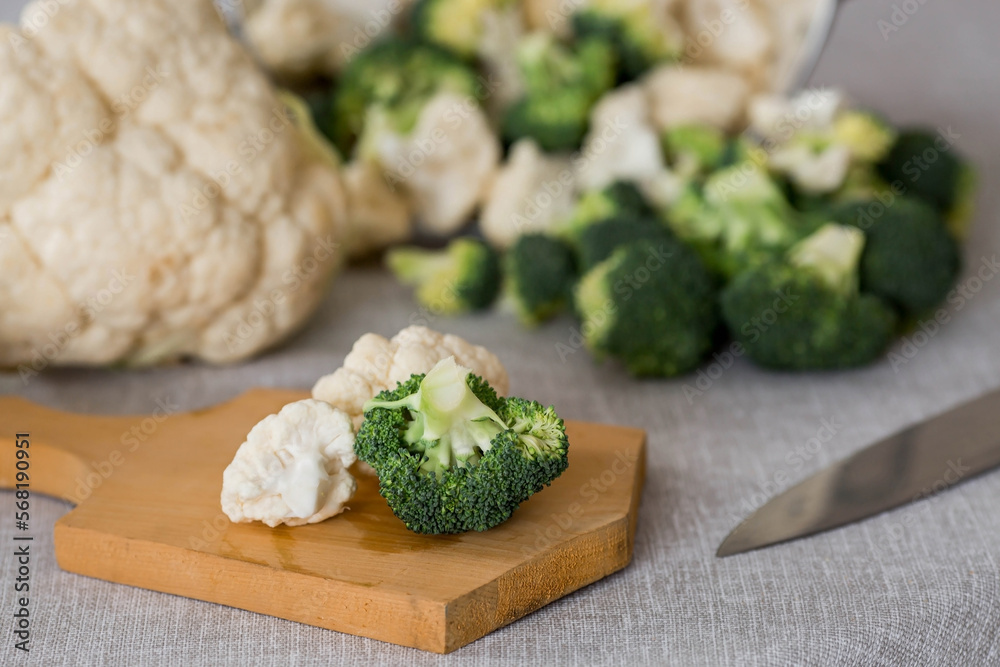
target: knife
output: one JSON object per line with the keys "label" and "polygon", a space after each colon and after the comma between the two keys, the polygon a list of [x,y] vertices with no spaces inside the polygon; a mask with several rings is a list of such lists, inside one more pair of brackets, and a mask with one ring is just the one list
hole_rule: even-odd
{"label": "knife", "polygon": [[904,504],[930,496],[1000,465],[1000,389],[896,433],[827,468],[768,501],[732,531],[718,548],[717,557],[724,557],[811,535],[870,517]]}

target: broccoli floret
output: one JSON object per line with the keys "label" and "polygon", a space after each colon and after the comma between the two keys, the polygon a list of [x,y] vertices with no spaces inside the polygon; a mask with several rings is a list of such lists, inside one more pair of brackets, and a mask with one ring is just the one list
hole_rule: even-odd
{"label": "broccoli floret", "polygon": [[724,133],[719,129],[705,125],[685,125],[669,129],[663,135],[662,141],[664,152],[673,171],[683,178],[688,178],[707,173],[722,166],[723,159],[727,158],[730,145]]}
{"label": "broccoli floret", "polygon": [[581,229],[576,239],[576,244],[581,270],[585,272],[604,260],[620,247],[638,241],[647,240],[653,242],[672,242],[675,238],[673,233],[656,219],[647,217],[619,216],[595,222]]}
{"label": "broccoli floret", "polygon": [[[831,212],[830,219],[843,224],[851,224],[863,230],[867,239],[860,263],[861,289],[877,295],[894,304],[906,313],[916,315],[939,304],[955,283],[961,267],[960,246],[947,229],[939,214],[929,204],[914,198],[901,197],[886,208],[874,200],[857,201],[839,206]],[[870,214],[871,210],[882,212],[878,215]]]}
{"label": "broccoli floret", "polygon": [[502,398],[484,381],[459,365],[449,356],[425,375],[415,375],[394,390],[384,391],[364,406],[365,417],[354,444],[358,457],[372,466],[379,476],[380,492],[394,513],[412,531],[429,535],[487,530],[507,520],[522,502],[549,484],[567,468],[569,447],[564,424],[552,408],[519,398]]}
{"label": "broccoli floret", "polygon": [[505,111],[502,123],[502,133],[505,141],[512,143],[523,137],[531,137],[546,151],[570,150],[579,146],[587,129],[590,110],[597,98],[613,85],[613,53],[604,45],[594,41],[585,41],[576,45],[574,50],[560,43],[549,33],[535,33],[521,41],[517,54],[518,65],[524,82],[525,94]]}
{"label": "broccoli floret", "polygon": [[576,308],[582,319],[585,344],[597,357],[608,355],[619,358],[634,376],[671,376],[693,370],[712,348],[718,323],[715,285],[712,277],[695,252],[675,239],[655,242],[641,241],[618,248],[612,255],[585,274],[576,289]]}
{"label": "broccoli floret", "polygon": [[943,214],[947,214],[957,202],[961,191],[963,164],[939,135],[926,130],[908,130],[900,133],[888,154],[878,165],[878,169],[883,178],[891,184],[896,183],[903,187],[906,194],[922,199],[930,204]]}
{"label": "broccoli floret", "polygon": [[554,89],[547,95],[528,95],[514,102],[505,110],[502,120],[502,138],[508,145],[526,137],[533,139],[543,151],[552,152],[574,149],[580,145],[588,127],[589,112],[592,101],[589,94],[578,88]]}
{"label": "broccoli floret", "polygon": [[569,239],[575,240],[582,230],[593,223],[615,217],[656,218],[657,212],[635,183],[628,181],[617,181],[603,188],[585,192],[576,203],[569,219],[561,227],[560,232]]}
{"label": "broccoli floret", "polygon": [[358,138],[364,130],[366,118],[374,108],[399,133],[406,134],[413,128],[423,107],[429,99],[439,92],[450,92],[475,99],[479,85],[475,72],[454,55],[432,45],[395,39],[376,43],[350,60],[343,71],[326,118],[321,124],[343,156],[349,156]]}
{"label": "broccoli floret", "polygon": [[876,295],[858,293],[858,265],[865,241],[863,233],[854,228],[829,223],[794,246],[781,261],[761,265],[740,274],[723,290],[721,302],[723,317],[732,336],[744,346],[752,359],[762,366],[790,370],[846,368],[866,364],[881,355],[892,339],[897,319],[894,310]]}
{"label": "broccoli floret", "polygon": [[846,146],[855,160],[872,163],[881,160],[886,156],[896,140],[896,130],[882,117],[872,112],[852,109],[840,112],[833,121],[831,142]]}
{"label": "broccoli floret", "polygon": [[810,218],[800,215],[791,207],[782,191],[763,169],[750,163],[742,163],[713,173],[700,189],[695,185],[690,186],[669,209],[666,220],[678,236],[696,248],[713,271],[729,278],[748,268],[771,260],[813,229]]}
{"label": "broccoli floret", "polygon": [[511,297],[521,319],[525,324],[535,325],[561,312],[569,303],[576,278],[575,260],[571,248],[559,240],[543,234],[526,234],[519,237],[507,251],[504,260],[507,294]]}
{"label": "broccoli floret", "polygon": [[418,0],[411,9],[410,24],[418,38],[425,41],[450,50],[466,58],[474,58],[482,35],[482,16],[484,12],[501,4],[500,0]]}
{"label": "broccoli floret", "polygon": [[601,41],[610,45],[615,54],[618,67],[618,82],[624,82],[633,80],[658,63],[676,59],[680,52],[680,44],[671,42],[659,27],[648,6],[623,3],[613,0],[590,2],[587,7],[575,13],[572,18],[573,32],[577,39]]}
{"label": "broccoli floret", "polygon": [[450,315],[458,314],[486,308],[493,302],[500,287],[501,277],[499,257],[493,249],[480,241],[468,238],[461,238],[453,241],[443,250],[431,250],[408,247],[395,248],[387,253],[386,261],[389,268],[401,282],[415,287],[417,300],[432,312]]}

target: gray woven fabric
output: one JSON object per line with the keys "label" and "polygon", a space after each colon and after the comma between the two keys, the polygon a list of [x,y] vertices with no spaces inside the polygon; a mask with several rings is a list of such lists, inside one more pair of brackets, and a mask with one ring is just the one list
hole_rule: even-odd
{"label": "gray woven fabric", "polygon": [[[561,360],[555,345],[573,338],[568,319],[529,333],[502,315],[431,322],[497,351],[511,373],[513,390],[553,404],[568,418],[635,425],[649,430],[649,463],[632,566],[444,658],[229,608],[116,585],[59,571],[52,554],[52,525],[70,505],[38,497],[34,501],[33,642],[29,662],[37,665],[448,664],[909,665],[1000,664],[1000,473],[986,475],[930,500],[822,536],[719,561],[713,555],[718,543],[765,496],[907,424],[1000,385],[1000,280],[992,280],[951,308],[953,319],[928,341],[897,347],[898,361],[843,374],[789,375],[765,373],[740,360],[689,402],[683,387],[696,379],[636,383],[612,365],[595,366],[582,350]],[[813,82],[844,86],[858,101],[884,111],[895,121],[949,125],[961,135],[958,144],[981,168],[979,213],[967,254],[969,276],[1000,250],[996,213],[1000,208],[1000,87],[998,83],[1000,6],[990,0],[942,1],[861,0],[847,4]],[[16,376],[0,376],[0,390],[56,407],[83,412],[145,413],[166,397],[187,409],[210,405],[256,385],[309,388],[319,372],[336,369],[355,337],[369,330],[389,335],[411,322],[415,312],[407,293],[375,270],[359,269],[342,277],[311,326],[281,349],[246,365],[218,369],[187,366],[136,372],[50,371],[24,385]],[[12,495],[4,492],[0,525],[0,611],[10,628],[14,564],[10,554]],[[892,22],[894,2],[916,12],[884,39],[878,21]],[[0,663],[20,665],[7,630],[3,631]],[[833,425],[834,437],[814,442],[825,422]],[[0,15],[13,16],[15,2],[0,0]]]}

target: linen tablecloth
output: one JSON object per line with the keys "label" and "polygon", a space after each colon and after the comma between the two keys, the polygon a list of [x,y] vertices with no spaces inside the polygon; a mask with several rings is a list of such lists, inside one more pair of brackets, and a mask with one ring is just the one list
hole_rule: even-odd
{"label": "linen tablecloth", "polygon": [[[649,431],[648,469],[631,566],[555,603],[448,656],[443,657],[242,611],[62,573],[53,559],[52,524],[71,506],[38,496],[33,499],[32,643],[28,659],[14,651],[10,617],[14,607],[11,521],[0,519],[0,612],[4,615],[0,663],[37,665],[564,664],[790,665],[794,664],[951,665],[1000,663],[1000,473],[985,475],[938,496],[867,521],[805,540],[721,560],[713,555],[723,537],[764,498],[903,426],[1000,386],[1000,230],[996,219],[1000,204],[1000,5],[990,0],[856,0],[845,5],[812,84],[843,86],[857,102],[885,112],[896,123],[924,123],[957,133],[957,145],[980,169],[978,212],[967,250],[963,290],[948,306],[951,320],[931,336],[912,336],[879,365],[851,372],[792,375],[760,371],[743,360],[706,367],[706,375],[663,381],[632,381],[614,364],[598,365],[574,346],[575,325],[567,318],[527,332],[506,314],[431,320],[428,325],[456,333],[496,351],[511,373],[512,390],[555,405],[566,418],[633,425]],[[0,390],[66,410],[97,413],[147,413],[163,400],[187,409],[215,404],[253,386],[310,387],[320,373],[334,370],[360,333],[390,334],[422,318],[407,292],[376,269],[352,269],[340,278],[310,326],[286,345],[252,362],[232,367],[179,366],[145,371],[48,370],[25,383],[15,375],[0,375]],[[0,17],[13,20],[21,3],[0,0]],[[4,492],[3,517],[13,512],[13,494]]]}

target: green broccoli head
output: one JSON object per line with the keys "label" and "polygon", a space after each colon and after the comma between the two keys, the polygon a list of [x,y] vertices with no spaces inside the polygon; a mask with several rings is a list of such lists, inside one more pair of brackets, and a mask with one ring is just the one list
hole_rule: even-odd
{"label": "green broccoli head", "polygon": [[598,41],[609,45],[615,54],[618,67],[617,80],[621,82],[634,80],[658,63],[674,60],[680,55],[681,44],[672,42],[658,27],[647,6],[605,0],[590,3],[587,7],[573,14],[572,19],[573,31],[576,38],[582,40]]}
{"label": "green broccoli head", "polygon": [[417,37],[422,40],[449,50],[468,59],[475,58],[482,34],[482,15],[488,10],[499,7],[503,4],[503,0],[418,0],[411,9],[410,24]]}
{"label": "green broccoli head", "polygon": [[395,131],[405,134],[412,130],[425,103],[437,93],[450,92],[467,97],[476,97],[479,85],[475,72],[454,55],[433,45],[395,39],[377,43],[361,52],[348,62],[334,91],[327,118],[321,123],[342,155],[349,156],[356,142],[365,129],[366,118],[372,110],[377,110]]}
{"label": "green broccoli head", "polygon": [[963,163],[955,154],[953,148],[939,134],[918,129],[902,131],[883,160],[878,165],[878,171],[889,184],[897,183],[904,188],[906,194],[924,200],[943,214],[947,214],[958,203],[962,193]]}
{"label": "green broccoli head", "polygon": [[415,375],[392,391],[384,391],[364,406],[365,418],[354,443],[357,456],[377,470],[381,493],[396,516],[412,531],[429,535],[487,530],[507,520],[521,503],[553,481],[568,465],[568,443],[563,422],[552,408],[519,398],[502,398],[484,381],[456,363],[450,356],[425,375]]}
{"label": "green broccoli head", "polygon": [[511,297],[522,321],[529,325],[535,325],[561,312],[568,305],[576,278],[576,268],[572,249],[561,241],[546,235],[534,233],[520,236],[505,254],[504,261],[507,294]]}
{"label": "green broccoli head", "polygon": [[906,314],[917,315],[938,305],[954,285],[961,268],[960,245],[947,229],[939,214],[928,204],[916,198],[900,197],[887,207],[874,200],[863,200],[844,204],[833,209],[829,217],[839,223],[853,225],[863,230],[867,239],[860,263],[861,288],[892,303]]}
{"label": "green broccoli head", "polygon": [[487,308],[493,301],[498,293],[501,281],[500,261],[496,252],[486,244],[471,238],[454,239],[445,249],[436,250],[408,247],[395,248],[387,253],[386,260],[388,267],[401,282],[415,287],[417,300],[432,312],[453,315]]}
{"label": "green broccoli head", "polygon": [[828,224],[794,246],[782,261],[764,264],[739,274],[723,291],[721,300],[722,314],[732,336],[744,346],[752,359],[761,365],[777,369],[794,370],[846,368],[868,363],[881,355],[892,339],[897,319],[894,310],[877,296],[858,293],[858,264],[866,239],[858,229]]}
{"label": "green broccoli head", "polygon": [[609,355],[620,359],[631,374],[639,376],[672,376],[693,370],[712,348],[718,322],[714,280],[695,252],[678,241],[664,239],[657,241],[641,241],[622,246],[583,276],[576,289],[576,308],[583,321],[582,329],[587,347],[598,356]]}
{"label": "green broccoli head", "polygon": [[576,238],[576,246],[581,270],[585,272],[606,259],[618,248],[637,241],[665,242],[670,244],[675,237],[668,227],[653,218],[629,216],[617,216],[592,223],[581,229]]}
{"label": "green broccoli head", "polygon": [[526,93],[505,111],[502,121],[502,136],[510,144],[523,137],[533,138],[544,151],[570,150],[579,146],[587,130],[590,110],[597,98],[613,85],[613,55],[607,47],[598,42],[584,41],[571,48],[558,42],[550,33],[538,32],[522,40],[517,51],[517,59]]}

